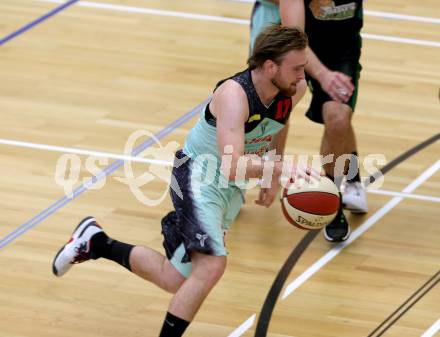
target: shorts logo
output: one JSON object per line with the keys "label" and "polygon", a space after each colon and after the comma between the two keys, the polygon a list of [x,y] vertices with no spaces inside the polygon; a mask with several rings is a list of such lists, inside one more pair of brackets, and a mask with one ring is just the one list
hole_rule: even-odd
{"label": "shorts logo", "polygon": [[352,18],[355,16],[356,6],[357,8],[356,2],[353,2],[336,6],[333,0],[312,0],[309,7],[315,19],[320,20],[343,20]]}
{"label": "shorts logo", "polygon": [[205,243],[205,241],[208,237],[208,235],[206,234],[202,234],[196,233],[196,240],[197,238],[200,242],[200,246],[203,247],[204,247]]}

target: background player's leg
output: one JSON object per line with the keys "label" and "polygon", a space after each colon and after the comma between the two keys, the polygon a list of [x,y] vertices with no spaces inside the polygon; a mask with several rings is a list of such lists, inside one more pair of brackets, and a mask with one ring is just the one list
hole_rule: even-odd
{"label": "background player's leg", "polygon": [[[368,210],[366,193],[361,182],[359,168],[359,163],[357,155],[355,134],[351,123],[352,111],[348,105],[332,101],[323,104],[323,118],[325,125],[324,135],[322,139],[321,152],[323,156],[333,153],[335,157],[333,162],[328,164],[324,167],[327,174],[335,178],[335,183],[340,187],[343,174],[347,173],[347,181],[343,195],[343,202],[345,208],[355,213],[364,213]],[[336,161],[340,155],[346,155],[347,160]],[[335,167],[335,163],[339,167]]]}
{"label": "background player's leg", "polygon": [[[323,104],[322,112],[325,129],[321,144],[321,155],[324,157],[330,154],[334,156],[332,161],[324,165],[324,169],[328,176],[332,177],[339,189],[345,169],[345,160],[338,162],[338,158],[342,155],[347,154],[351,154],[355,148],[355,141],[353,129],[351,123],[352,109],[347,105],[333,101],[329,101]],[[349,236],[350,232],[350,227],[343,213],[342,201],[336,218],[330,224],[325,227],[324,231],[324,235],[327,240],[333,242],[338,242],[346,240]]]}
{"label": "background player's leg", "polygon": [[325,128],[321,144],[321,155],[326,156],[330,154],[334,154],[334,160],[330,163],[324,165],[325,172],[329,175],[335,177],[335,182],[339,185],[346,167],[340,167],[335,170],[335,164],[340,155],[350,154],[356,151],[356,145],[354,132],[351,124],[352,110],[348,105],[333,101],[329,101],[323,104],[323,117]]}

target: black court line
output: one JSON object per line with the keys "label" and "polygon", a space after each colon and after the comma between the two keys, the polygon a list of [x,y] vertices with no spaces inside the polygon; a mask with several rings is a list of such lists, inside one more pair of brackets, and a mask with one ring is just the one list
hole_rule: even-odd
{"label": "black court line", "polygon": [[374,330],[367,337],[377,337],[381,336],[411,308],[427,293],[440,282],[440,271],[435,274],[412,295],[400,306],[388,317]]}
{"label": "black court line", "polygon": [[440,139],[440,132],[439,134],[434,135],[423,142],[417,145],[400,155],[396,158],[387,164],[382,167],[379,171],[375,173],[367,179],[364,183],[365,187],[371,184],[382,175],[383,175],[399,164],[418,152]]}
{"label": "black court line", "polygon": [[[255,336],[266,336],[272,313],[279,294],[286,280],[294,266],[308,246],[315,238],[319,234],[320,230],[312,230],[307,233],[297,245],[292,252],[282,267],[274,281],[272,286],[266,298],[260,315],[257,324]],[[269,308],[273,309],[269,310]]]}
{"label": "black court line", "polygon": [[[266,297],[259,316],[254,337],[266,337],[267,335],[268,328],[275,305],[286,280],[291,272],[294,266],[309,245],[320,231],[309,231],[302,239],[294,249],[278,273]],[[382,169],[372,175],[365,180],[365,186],[367,186],[375,181],[379,177],[383,175],[404,161],[433,143],[440,139],[440,133],[438,133],[400,155],[382,167]]]}

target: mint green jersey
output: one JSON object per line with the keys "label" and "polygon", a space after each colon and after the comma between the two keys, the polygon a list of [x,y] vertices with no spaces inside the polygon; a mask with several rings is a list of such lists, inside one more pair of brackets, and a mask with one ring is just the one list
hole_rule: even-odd
{"label": "mint green jersey", "polygon": [[[252,82],[250,70],[245,70],[228,79],[232,79],[240,84],[246,93],[249,106],[249,117],[245,124],[245,154],[255,154],[262,157],[269,149],[274,136],[284,127],[288,120],[292,107],[292,102],[291,97],[287,97],[280,93],[276,96],[270,105],[266,107],[261,101]],[[209,102],[203,109],[199,120],[187,137],[185,145],[183,149],[184,153],[193,159],[199,156],[208,154],[214,156],[220,166],[220,154],[217,141],[216,124],[216,120],[209,110]],[[226,80],[218,82],[217,87]]]}

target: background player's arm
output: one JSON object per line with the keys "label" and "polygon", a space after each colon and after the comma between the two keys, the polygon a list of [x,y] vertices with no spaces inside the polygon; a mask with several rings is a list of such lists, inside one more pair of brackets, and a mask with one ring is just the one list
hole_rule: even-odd
{"label": "background player's arm", "polygon": [[[340,72],[329,70],[318,58],[311,48],[307,47],[307,54],[308,62],[305,68],[307,74],[316,79],[320,84],[323,90],[334,100],[340,102],[347,102],[355,89],[351,81],[351,78]],[[282,24],[289,27],[298,26],[304,30],[305,28],[305,9],[304,0],[280,0],[280,15]]]}

